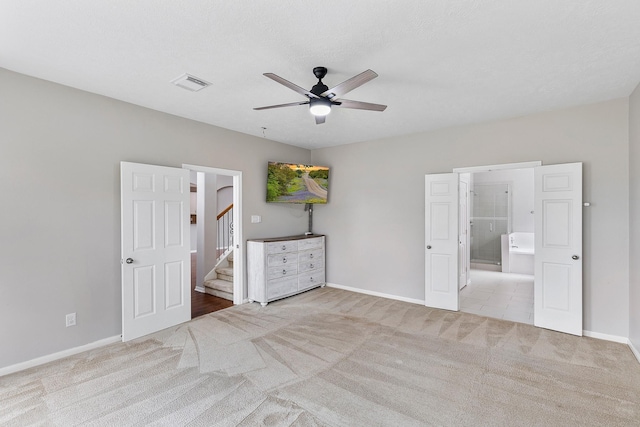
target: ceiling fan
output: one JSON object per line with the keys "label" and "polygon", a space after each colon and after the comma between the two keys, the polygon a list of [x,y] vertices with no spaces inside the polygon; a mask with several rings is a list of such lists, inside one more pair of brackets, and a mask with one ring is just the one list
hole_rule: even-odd
{"label": "ceiling fan", "polygon": [[365,71],[343,82],[332,88],[328,88],[321,80],[327,75],[327,68],[323,67],[316,67],[312,70],[317,79],[318,77],[318,83],[309,91],[288,81],[272,73],[264,73],[265,76],[309,98],[305,101],[254,108],[254,110],[261,110],[293,106],[302,105],[309,105],[310,113],[315,116],[316,124],[320,124],[325,123],[326,116],[330,113],[332,107],[337,107],[377,111],[385,111],[386,105],[375,104],[371,103],[343,99],[340,97],[352,90],[379,76],[371,70]]}

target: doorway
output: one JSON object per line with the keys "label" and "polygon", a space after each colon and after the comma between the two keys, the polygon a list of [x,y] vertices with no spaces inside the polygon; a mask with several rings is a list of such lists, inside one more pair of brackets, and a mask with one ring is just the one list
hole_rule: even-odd
{"label": "doorway", "polygon": [[[232,284],[230,288],[232,295],[231,304],[240,304],[245,300],[243,281],[243,248],[241,244],[242,240],[242,197],[242,171],[183,164],[183,169],[189,169],[192,174],[196,174],[197,185],[204,190],[208,185],[211,190],[208,197],[205,191],[197,192],[197,216],[208,218],[209,224],[200,223],[197,228],[196,235],[196,251],[197,255],[195,263],[196,271],[196,291],[218,297],[214,291],[207,293],[206,282],[217,279],[216,274],[217,267],[224,267],[227,276],[231,276]],[[226,209],[230,206],[219,207],[218,190],[223,189],[225,194],[231,186],[232,209]],[[224,211],[224,228],[220,227],[218,222],[220,210]],[[218,236],[222,229],[226,231],[231,230],[231,237],[225,235],[222,239]],[[226,205],[227,200],[223,196],[221,203]],[[221,241],[226,245],[221,252]],[[225,256],[221,265],[220,255]]]}
{"label": "doorway", "polygon": [[461,184],[459,191],[463,191],[462,176],[467,175],[470,184],[468,210],[470,237],[470,250],[465,261],[470,265],[469,280],[460,292],[460,311],[529,324],[533,324],[534,296],[533,255],[511,255],[515,262],[526,257],[527,268],[523,268],[521,264],[509,262],[509,250],[511,246],[518,246],[508,236],[527,236],[533,252],[534,213],[534,168],[526,168],[486,171],[460,174]]}
{"label": "doorway", "polygon": [[454,169],[453,173],[425,174],[425,306],[456,311],[460,310],[460,278],[465,276],[460,271],[462,247],[459,208],[461,199],[459,174],[511,169],[534,168],[534,250],[535,254],[534,273],[534,326],[582,336],[582,163],[559,164],[542,166],[540,161],[524,163]]}
{"label": "doorway", "polygon": [[184,164],[182,168],[125,162],[121,162],[121,228],[122,341],[128,341],[190,320],[192,312],[191,299],[192,293],[190,271],[191,264],[190,229],[190,171],[230,175],[233,180],[233,199],[236,206],[233,212],[234,230],[234,248],[237,256],[234,265],[233,304],[241,304],[244,299],[242,231],[242,172]]}

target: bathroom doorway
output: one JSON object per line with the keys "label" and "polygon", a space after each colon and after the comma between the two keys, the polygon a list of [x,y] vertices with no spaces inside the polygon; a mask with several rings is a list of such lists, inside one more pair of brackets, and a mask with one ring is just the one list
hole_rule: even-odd
{"label": "bathroom doorway", "polygon": [[460,278],[465,277],[460,268],[466,264],[460,254],[464,248],[461,229],[460,201],[466,197],[459,190],[466,187],[460,179],[460,175],[498,170],[533,168],[534,182],[534,248],[529,255],[535,252],[534,267],[534,326],[581,336],[583,332],[582,251],[582,194],[583,166],[581,162],[546,165],[537,162],[458,168],[449,173],[425,174],[425,306],[454,311],[460,311]]}
{"label": "bathroom doorway", "polygon": [[470,237],[469,263],[470,267],[469,279],[460,292],[460,311],[524,323],[533,324],[534,296],[533,255],[531,255],[531,270],[511,270],[508,247],[510,243],[508,237],[512,232],[529,233],[533,236],[534,224],[534,183],[533,168],[523,168],[469,173],[470,184],[468,210]]}

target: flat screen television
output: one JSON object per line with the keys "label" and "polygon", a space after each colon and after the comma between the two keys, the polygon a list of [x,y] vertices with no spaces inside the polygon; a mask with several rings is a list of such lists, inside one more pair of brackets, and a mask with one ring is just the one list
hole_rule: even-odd
{"label": "flat screen television", "polygon": [[285,163],[279,162],[269,162],[268,166],[266,202],[302,204],[326,204],[328,194],[329,168],[325,166]]}

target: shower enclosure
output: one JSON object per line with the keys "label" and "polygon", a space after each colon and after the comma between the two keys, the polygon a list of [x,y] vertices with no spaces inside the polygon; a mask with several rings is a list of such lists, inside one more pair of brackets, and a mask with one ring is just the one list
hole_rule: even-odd
{"label": "shower enclosure", "polygon": [[471,262],[501,265],[501,235],[510,233],[510,199],[509,184],[505,183],[495,184],[475,184],[472,192],[473,196],[471,202]]}

